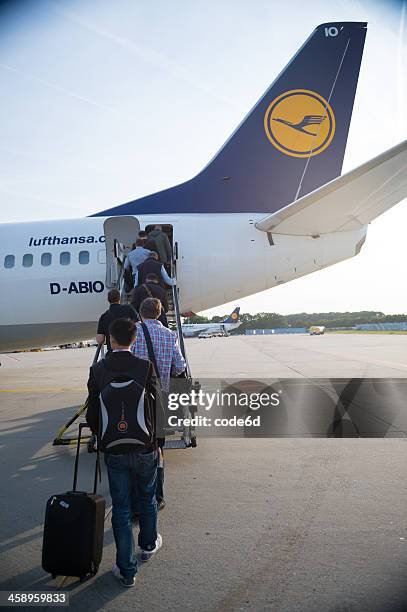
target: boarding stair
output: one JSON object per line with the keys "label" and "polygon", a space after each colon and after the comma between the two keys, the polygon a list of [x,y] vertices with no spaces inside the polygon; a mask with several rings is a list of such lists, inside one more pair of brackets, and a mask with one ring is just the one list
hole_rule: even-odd
{"label": "boarding stair", "polygon": [[[199,381],[193,380],[187,357],[182,329],[181,317],[179,307],[179,290],[177,284],[167,288],[167,299],[169,308],[166,314],[169,328],[177,334],[178,341],[181,351],[186,363],[186,370],[182,378],[178,379],[172,379],[174,386],[174,391],[180,389],[184,393],[193,390],[198,392],[200,388]],[[170,448],[184,448],[197,446],[195,426],[188,425],[180,428],[167,426],[166,431],[166,436],[165,449]],[[126,256],[125,258],[123,246],[118,243],[116,248],[119,272],[117,276],[117,287],[120,291],[122,304],[127,304],[131,303],[131,292],[125,292],[125,285],[124,271]],[[191,405],[186,407],[181,407],[174,413],[169,412],[170,415],[174,414],[182,419],[191,419],[196,413],[196,407]],[[176,266],[176,261],[175,257],[171,263],[170,276],[177,281]]]}
{"label": "boarding stair", "polygon": [[[180,348],[186,362],[186,371],[181,379],[172,379],[177,389],[182,389],[183,393],[192,390],[199,391],[200,386],[198,381],[193,381],[186,353],[182,331],[181,318],[179,307],[179,290],[176,284],[167,289],[169,309],[167,313],[169,328],[176,332]],[[115,265],[109,269],[109,288],[117,288],[121,295],[121,303],[127,304],[131,302],[131,293],[125,291],[124,275],[126,256],[126,250],[123,245],[115,239],[114,244],[114,253]],[[195,427],[188,425],[181,427],[166,427],[166,436],[165,449],[170,449],[194,447],[197,445]],[[82,416],[86,414],[87,408],[87,400],[78,409],[68,422],[60,428],[53,442],[54,445],[76,445],[79,437],[65,435],[69,428]],[[181,407],[176,411],[170,413],[188,420],[196,414],[196,406]],[[93,452],[95,448],[95,436],[81,436],[80,443],[87,444],[88,452]],[[104,346],[97,346],[93,360],[93,364],[104,357]],[[171,276],[176,279],[176,263],[175,258],[171,265]]]}

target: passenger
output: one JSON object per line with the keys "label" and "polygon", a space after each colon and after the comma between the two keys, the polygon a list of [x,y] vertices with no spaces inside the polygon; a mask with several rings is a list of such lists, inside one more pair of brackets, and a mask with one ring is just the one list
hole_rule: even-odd
{"label": "passenger", "polygon": [[[160,381],[164,395],[169,393],[171,375],[177,376],[186,370],[186,363],[178,344],[176,333],[164,327],[158,319],[161,311],[161,303],[159,299],[147,298],[140,305],[140,315],[142,322],[137,324],[135,341],[131,349],[134,355],[143,359],[148,359],[153,363]],[[164,478],[163,447],[166,439],[162,438],[157,441],[160,449],[160,458],[157,473],[157,483],[156,496],[159,509],[164,508],[165,504],[163,488]],[[151,338],[151,346],[149,351],[148,342]]]}
{"label": "passenger", "polygon": [[159,252],[156,243],[152,240],[148,238],[147,239],[145,242],[144,247],[150,251],[151,251],[157,254],[158,261],[159,259],[160,261]]}
{"label": "passenger", "polygon": [[165,285],[175,285],[175,280],[169,276],[163,264],[157,261],[158,257],[154,251],[150,251],[149,257],[137,267],[137,270],[134,276],[134,283],[136,287],[145,283],[148,275],[152,273],[156,275],[159,280],[159,284],[165,289]]}
{"label": "passenger", "polygon": [[166,314],[169,308],[166,290],[159,285],[159,279],[155,273],[151,273],[147,275],[145,283],[135,288],[132,293],[131,303],[135,310],[139,312],[142,301],[147,298],[156,298],[160,300],[162,308],[160,317],[157,319],[166,327],[168,327],[168,323]]}
{"label": "passenger", "polygon": [[165,264],[170,264],[172,257],[172,251],[171,244],[169,240],[168,236],[162,229],[162,225],[155,225],[154,229],[148,233],[148,240],[152,240],[156,243],[158,251],[160,261]]}
{"label": "passenger", "polygon": [[138,239],[142,240],[144,247],[144,244],[147,239],[147,232],[143,230],[140,230],[138,234]]}
{"label": "passenger", "polygon": [[[134,247],[128,254],[125,263],[125,270],[131,269],[134,277],[136,274],[138,265],[145,261],[150,254],[151,251],[145,248],[143,241],[141,239],[137,239]],[[136,287],[136,282],[134,284]]]}
{"label": "passenger", "polygon": [[113,289],[108,292],[109,309],[100,316],[97,329],[96,341],[99,345],[103,345],[106,339],[107,347],[107,354],[111,352],[109,329],[110,324],[116,319],[121,318],[129,318],[136,322],[140,319],[139,318],[133,306],[128,304],[124,305],[120,305],[120,293],[117,289]]}
{"label": "passenger", "polygon": [[[162,546],[162,537],[157,531],[157,506],[155,498],[158,456],[156,437],[161,434],[154,424],[158,422],[163,424],[163,408],[161,392],[152,364],[136,357],[129,350],[135,338],[135,322],[128,319],[119,318],[112,322],[110,329],[111,354],[91,367],[88,383],[88,407],[86,419],[94,435],[100,434],[102,421],[105,433],[100,438],[99,447],[105,456],[112,506],[112,523],[117,552],[112,572],[125,588],[134,586],[137,569],[137,561],[131,521],[132,507],[131,501],[136,488],[140,511],[138,543],[142,551],[141,559],[147,562]],[[115,382],[129,382],[127,395],[123,390],[123,384],[114,386]],[[121,437],[119,424],[124,422],[125,440]],[[104,412],[102,419],[100,398],[103,398]],[[151,404],[141,400],[147,396],[152,398]],[[144,405],[144,414],[139,415],[140,405]]]}

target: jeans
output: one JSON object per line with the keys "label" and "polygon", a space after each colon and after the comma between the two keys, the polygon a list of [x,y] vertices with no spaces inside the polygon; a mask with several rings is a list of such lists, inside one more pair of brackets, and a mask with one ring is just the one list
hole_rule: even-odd
{"label": "jeans", "polygon": [[137,561],[135,553],[135,545],[132,530],[132,498],[136,487],[140,506],[139,532],[138,543],[143,550],[152,550],[155,546],[157,535],[157,506],[155,497],[157,474],[157,450],[149,453],[133,452],[121,455],[105,454],[105,461],[107,468],[110,492],[112,500],[112,525],[117,550],[116,563],[125,579],[133,577],[137,571]]}
{"label": "jeans", "polygon": [[163,467],[158,467],[157,470],[156,494],[156,499],[157,503],[159,503],[164,500],[164,494],[163,490],[164,482],[164,465],[161,466]]}
{"label": "jeans", "polygon": [[[164,500],[164,467],[163,452],[160,447],[158,458],[156,484],[155,496],[157,504]],[[140,515],[140,503],[138,495],[138,491],[137,487],[134,487],[132,497],[132,515]]]}

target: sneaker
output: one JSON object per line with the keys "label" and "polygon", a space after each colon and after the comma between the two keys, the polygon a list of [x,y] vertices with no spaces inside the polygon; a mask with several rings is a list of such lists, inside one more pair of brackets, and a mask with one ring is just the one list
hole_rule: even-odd
{"label": "sneaker", "polygon": [[112,573],[115,578],[117,578],[124,587],[129,588],[133,587],[135,584],[135,576],[134,576],[130,578],[125,578],[121,573],[119,567],[115,564],[112,568]]}
{"label": "sneaker", "polygon": [[162,536],[159,534],[157,534],[157,538],[155,543],[155,547],[150,551],[144,550],[142,548],[141,560],[145,562],[149,560],[154,554],[158,552],[162,545]]}
{"label": "sneaker", "polygon": [[135,578],[135,576],[128,578],[122,577],[120,581],[123,587],[130,588],[134,586],[136,581]]}

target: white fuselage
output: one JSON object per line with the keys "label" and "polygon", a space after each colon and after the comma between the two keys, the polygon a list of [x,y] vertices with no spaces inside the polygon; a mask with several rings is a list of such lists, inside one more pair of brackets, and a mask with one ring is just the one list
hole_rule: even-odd
{"label": "white fuselage", "polygon": [[[32,222],[0,225],[0,352],[74,341],[95,336],[97,319],[107,307],[105,283],[106,269],[106,256],[103,232],[104,217],[90,217],[80,219]],[[150,224],[160,223],[173,225],[173,242],[178,244],[177,274],[181,312],[191,311],[197,312],[245,297],[299,277],[355,255],[366,233],[366,225],[355,231],[327,234],[318,238],[295,236],[273,235],[271,245],[266,233],[255,228],[254,223],[262,218],[263,214],[214,214],[138,215],[141,229]]]}
{"label": "white fuselage", "polygon": [[220,323],[186,324],[182,325],[182,332],[185,337],[195,337],[204,332],[219,333],[229,332],[238,328],[241,324],[240,322],[232,323],[218,322]]}

